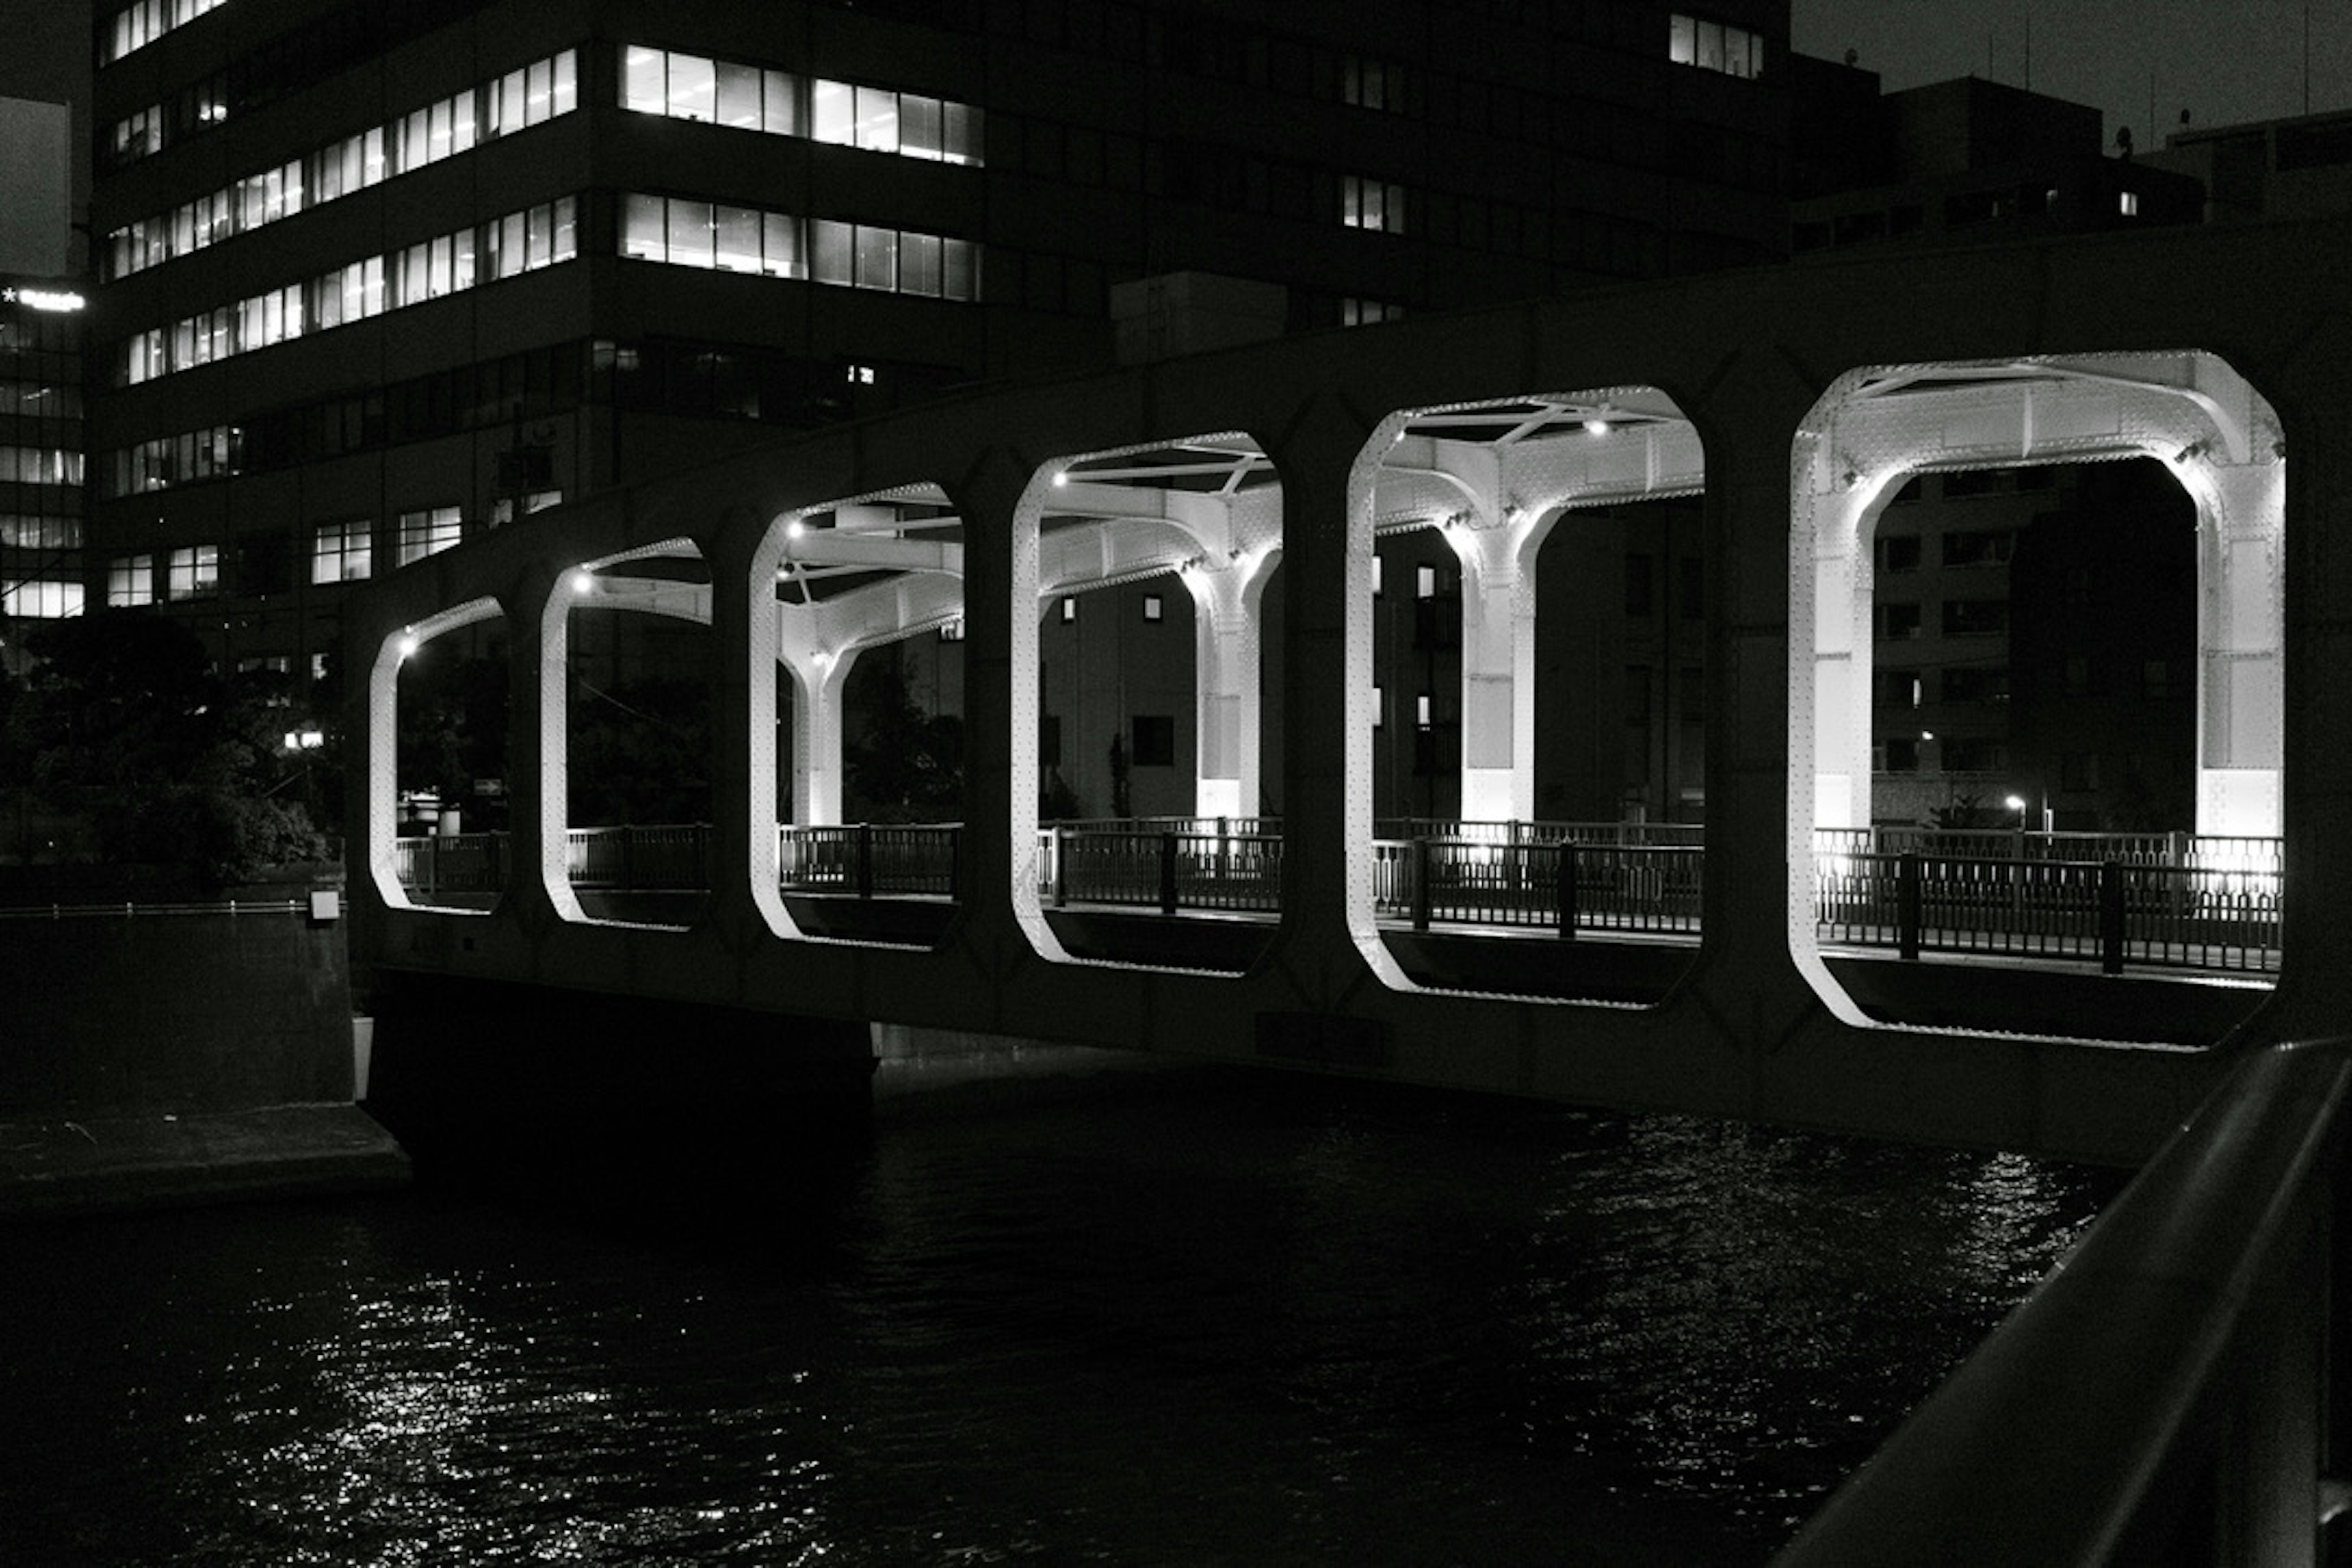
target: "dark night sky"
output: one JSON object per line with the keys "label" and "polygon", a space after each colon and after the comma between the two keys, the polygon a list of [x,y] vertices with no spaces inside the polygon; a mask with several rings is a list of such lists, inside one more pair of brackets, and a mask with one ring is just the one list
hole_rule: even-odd
{"label": "dark night sky", "polygon": [[[2186,107],[2200,126],[2284,117],[2305,112],[2305,18],[2310,34],[2309,108],[2313,113],[2352,107],[2352,5],[2342,0],[1792,0],[1792,43],[1803,53],[1838,59],[1851,47],[1890,91],[1973,73],[2102,109],[2110,142],[2117,127],[2128,126],[2141,149],[2159,146]],[[2152,88],[2158,136],[2147,135]]]}

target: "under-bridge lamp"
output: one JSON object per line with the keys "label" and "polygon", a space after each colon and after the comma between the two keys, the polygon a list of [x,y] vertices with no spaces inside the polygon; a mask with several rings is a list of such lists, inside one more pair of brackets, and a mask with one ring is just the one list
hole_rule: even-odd
{"label": "under-bridge lamp", "polygon": [[575,570],[569,574],[569,586],[575,595],[584,595],[593,592],[595,585],[594,574],[584,568]]}
{"label": "under-bridge lamp", "polygon": [[403,636],[396,649],[401,659],[404,660],[415,653],[421,645],[418,637],[412,632]]}
{"label": "under-bridge lamp", "polygon": [[820,674],[829,673],[836,661],[837,656],[834,651],[823,649],[812,650],[811,658],[813,664]]}
{"label": "under-bridge lamp", "polygon": [[1587,417],[1582,422],[1582,427],[1588,435],[1598,437],[1607,435],[1611,428],[1610,421],[1604,416],[1597,414]]}
{"label": "under-bridge lamp", "polygon": [[1066,488],[1068,482],[1066,471],[1063,470],[1056,470],[1051,475],[1050,483],[1053,488]]}

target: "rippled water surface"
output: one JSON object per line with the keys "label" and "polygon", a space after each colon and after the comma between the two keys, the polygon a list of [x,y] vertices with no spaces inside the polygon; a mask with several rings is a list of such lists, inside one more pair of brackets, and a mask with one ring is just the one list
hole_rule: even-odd
{"label": "rippled water surface", "polygon": [[872,1143],[723,1206],[704,1194],[451,1194],[97,1219],[0,1231],[0,1563],[1758,1563],[2075,1237],[2116,1178],[2009,1156],[1956,1155],[1668,1118],[1629,1118],[1247,1078],[1117,1078],[1073,1096],[878,1123]]}

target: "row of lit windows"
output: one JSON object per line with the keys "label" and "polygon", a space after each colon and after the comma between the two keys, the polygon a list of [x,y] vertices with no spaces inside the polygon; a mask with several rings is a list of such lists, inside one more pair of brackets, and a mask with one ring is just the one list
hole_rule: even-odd
{"label": "row of lit windows", "polygon": [[0,482],[79,486],[84,479],[84,453],[60,448],[0,445]]}
{"label": "row of lit windows", "polygon": [[572,258],[577,253],[576,198],[566,196],[385,255],[357,260],[303,283],[285,287],[127,338],[121,346],[120,378],[132,384],[435,299]]}
{"label": "row of lit windows", "polygon": [[631,194],[625,196],[621,251],[626,258],[960,300],[978,299],[979,247],[968,241],[875,226],[816,219],[707,202]]}
{"label": "row of lit windows", "polygon": [[69,418],[82,417],[83,410],[80,386],[69,384],[59,384],[0,378],[0,416]]}
{"label": "row of lit windows", "polygon": [[[173,601],[209,597],[221,592],[220,549],[216,544],[204,543],[175,548],[166,555],[162,597]],[[110,607],[140,607],[156,603],[155,554],[142,553],[113,557],[110,563],[106,602]]]}
{"label": "row of lit windows", "polygon": [[1669,58],[1673,62],[1746,79],[1754,79],[1761,73],[1764,62],[1764,39],[1760,34],[1717,21],[1677,14],[1671,17]]}
{"label": "row of lit windows", "polygon": [[[314,529],[310,581],[315,584],[362,580],[372,574],[373,521],[356,519],[320,524]],[[404,564],[456,546],[464,530],[460,508],[444,505],[402,513],[397,522],[396,547],[399,563]],[[219,546],[196,544],[173,550],[164,559],[163,598],[175,600],[213,596],[223,591]],[[117,608],[153,605],[157,599],[154,553],[113,556],[108,568],[107,604]],[[57,613],[78,614],[79,589],[76,584],[74,609]]]}
{"label": "row of lit windows", "polygon": [[106,495],[121,496],[235,474],[241,470],[243,432],[238,426],[223,425],[152,439],[113,452],[106,479]]}
{"label": "row of lit windows", "polygon": [[622,105],[625,109],[933,161],[978,165],[982,162],[982,113],[972,106],[931,97],[821,79],[803,79],[786,72],[628,45],[623,50]]}
{"label": "row of lit windows", "polygon": [[47,550],[75,549],[83,544],[81,518],[67,514],[38,514],[0,513],[0,547]]}
{"label": "row of lit windows", "polygon": [[225,0],[137,0],[110,16],[105,34],[102,65],[113,63],[167,33],[218,7]]}
{"label": "row of lit windows", "polygon": [[0,616],[40,618],[62,618],[80,615],[84,607],[84,588],[80,583],[50,579],[0,579]]}
{"label": "row of lit windows", "polygon": [[299,159],[252,174],[163,214],[115,229],[110,236],[110,276],[120,278],[467,151],[482,142],[514,133],[572,111],[577,105],[576,50],[566,50],[327,145]]}

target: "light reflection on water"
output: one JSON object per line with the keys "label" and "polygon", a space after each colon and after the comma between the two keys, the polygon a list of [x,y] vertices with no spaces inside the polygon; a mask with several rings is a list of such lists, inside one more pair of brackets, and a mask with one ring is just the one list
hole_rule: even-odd
{"label": "light reflection on water", "polygon": [[2029,1160],[1894,1148],[1722,1125],[1208,1077],[1116,1081],[1084,1099],[880,1127],[871,1146],[723,1211],[672,1194],[625,1206],[450,1194],[92,1221],[16,1232],[0,1318],[0,1562],[426,1564],[493,1562],[1735,1563],[1759,1560],[2059,1255],[2116,1180]]}

